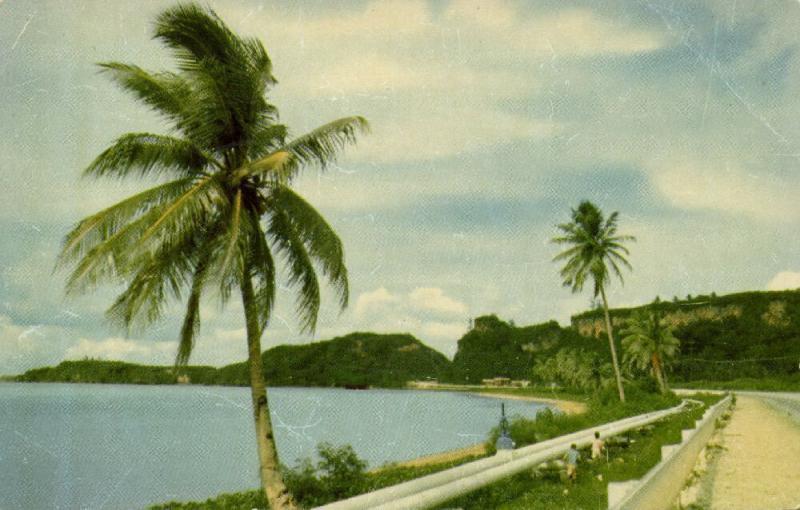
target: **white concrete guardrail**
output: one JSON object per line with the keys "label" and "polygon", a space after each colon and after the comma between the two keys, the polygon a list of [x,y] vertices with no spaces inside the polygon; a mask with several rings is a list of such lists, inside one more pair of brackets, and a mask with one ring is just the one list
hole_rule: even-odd
{"label": "white concrete guardrail", "polygon": [[730,406],[732,398],[728,395],[706,411],[696,423],[695,428],[682,431],[682,440],[680,444],[662,446],[661,461],[641,479],[608,484],[608,510],[664,510],[671,509],[693,468],[700,452],[714,432],[716,421]]}
{"label": "white concrete guardrail", "polygon": [[631,417],[561,436],[515,450],[501,451],[494,456],[475,461],[406,482],[322,506],[316,510],[355,510],[378,509],[382,510],[423,509],[445,502],[483,487],[503,478],[563,455],[573,442],[580,448],[590,445],[594,438],[594,432],[599,431],[602,437],[614,436],[651,423],[682,411],[687,407],[689,402],[685,401],[678,406]]}

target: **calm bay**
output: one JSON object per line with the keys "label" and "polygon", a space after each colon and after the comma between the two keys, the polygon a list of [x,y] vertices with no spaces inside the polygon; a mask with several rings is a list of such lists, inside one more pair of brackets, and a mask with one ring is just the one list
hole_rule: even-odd
{"label": "calm bay", "polygon": [[[134,509],[172,500],[200,500],[222,493],[258,487],[257,462],[248,388],[193,386],[158,386],[1,383],[0,388],[0,509]],[[533,417],[543,404],[522,401],[493,399],[462,393],[401,390],[353,390],[318,388],[271,388],[270,403],[281,462],[294,466],[302,458],[313,457],[317,443],[351,444],[359,456],[368,462],[368,468],[468,446],[485,440],[490,429],[498,423],[501,402],[505,402],[507,414]]]}

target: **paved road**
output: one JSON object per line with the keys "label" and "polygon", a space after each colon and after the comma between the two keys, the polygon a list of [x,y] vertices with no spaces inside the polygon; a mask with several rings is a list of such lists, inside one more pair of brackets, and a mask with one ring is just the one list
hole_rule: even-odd
{"label": "paved road", "polygon": [[777,411],[790,417],[800,426],[800,393],[768,392],[736,392],[740,394],[757,397]]}
{"label": "paved road", "polygon": [[797,508],[800,503],[800,420],[800,394],[781,394],[754,392],[736,392],[738,396],[737,403],[729,424],[722,431],[723,450],[713,473],[712,497],[710,506],[711,510],[781,510]]}

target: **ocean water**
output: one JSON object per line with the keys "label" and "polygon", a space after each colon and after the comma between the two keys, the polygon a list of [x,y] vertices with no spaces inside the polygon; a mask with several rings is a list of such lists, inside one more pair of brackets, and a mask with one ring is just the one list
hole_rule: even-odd
{"label": "ocean water", "polygon": [[[172,500],[201,500],[221,493],[256,488],[259,483],[249,389],[225,387],[0,383],[0,510],[25,509],[135,509]],[[463,447],[483,441],[499,419],[501,402],[505,402],[507,414],[533,417],[543,405],[528,402],[488,398],[459,393],[400,390],[353,390],[309,388],[277,388],[269,390],[271,413],[281,462],[294,466],[301,458],[313,457],[317,443],[350,444],[370,467]]]}

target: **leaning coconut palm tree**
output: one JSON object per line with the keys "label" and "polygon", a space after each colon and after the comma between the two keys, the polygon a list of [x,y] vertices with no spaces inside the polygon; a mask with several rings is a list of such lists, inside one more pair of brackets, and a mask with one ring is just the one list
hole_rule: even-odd
{"label": "leaning coconut palm tree", "polygon": [[91,177],[158,179],[156,185],[82,220],[65,238],[59,262],[73,268],[67,282],[67,293],[85,292],[104,282],[122,282],[127,286],[106,313],[109,318],[129,330],[159,321],[170,303],[186,298],[185,311],[175,366],[187,364],[200,326],[200,300],[205,291],[214,289],[224,304],[234,292],[241,295],[246,325],[250,380],[262,484],[271,509],[295,507],[280,475],[262,367],[260,339],[268,323],[275,302],[276,254],[287,267],[288,283],[297,289],[296,309],[303,331],[314,331],[321,299],[316,266],[337,291],[341,308],[348,303],[348,282],[341,241],[320,214],[289,187],[300,170],[310,164],[324,167],[368,125],[362,117],[343,118],[290,141],[286,127],[277,122],[277,109],[267,101],[265,93],[276,83],[268,55],[259,40],[239,37],[213,12],[188,3],[164,10],[156,19],[154,37],[171,50],[177,62],[177,72],[148,72],[134,65],[113,62],[100,64],[102,71],[169,122],[171,134],[132,133],[121,136],[89,165],[84,174]]}
{"label": "leaning coconut palm tree", "polygon": [[668,389],[665,376],[665,367],[678,353],[680,342],[672,333],[672,328],[665,324],[661,315],[657,310],[654,309],[646,313],[639,313],[631,317],[622,331],[623,361],[632,367],[644,370],[649,370],[658,383],[661,393],[666,393]]}
{"label": "leaning coconut palm tree", "polygon": [[620,401],[626,401],[614,342],[612,326],[605,289],[610,279],[609,267],[623,281],[620,265],[632,269],[625,257],[630,253],[623,243],[636,240],[631,236],[617,235],[617,226],[618,212],[614,212],[606,219],[598,207],[589,201],[583,201],[571,212],[572,222],[558,225],[563,234],[552,239],[553,243],[570,246],[566,250],[556,256],[553,261],[566,261],[560,273],[563,279],[564,286],[570,287],[574,293],[581,292],[587,280],[592,280],[594,292],[593,297],[601,296],[604,311],[606,328]]}

